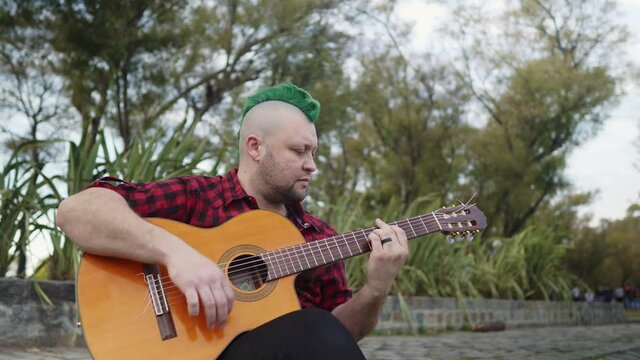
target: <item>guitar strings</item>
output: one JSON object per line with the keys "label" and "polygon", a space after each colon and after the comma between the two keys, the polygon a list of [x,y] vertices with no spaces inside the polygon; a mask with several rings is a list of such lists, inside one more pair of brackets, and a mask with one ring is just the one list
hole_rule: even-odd
{"label": "guitar strings", "polygon": [[[243,262],[239,264],[230,266],[229,269],[236,267],[242,267],[241,269],[233,270],[227,272],[231,279],[237,280],[239,276],[233,274],[242,271],[240,278],[250,278],[258,274],[262,276],[265,272],[266,264],[265,259],[272,263],[275,258],[275,265],[277,265],[281,274],[280,276],[286,276],[280,265],[284,266],[286,271],[290,272],[289,265],[293,267],[294,273],[304,270],[300,257],[301,252],[305,257],[305,262],[311,267],[320,266],[317,262],[311,266],[306,256],[307,252],[298,245],[308,245],[308,248],[315,257],[319,251],[322,256],[323,250],[316,241],[302,244],[298,244],[290,247],[279,249],[279,255],[274,252],[261,253],[255,255],[256,259],[252,261]],[[356,242],[361,252],[362,250],[360,244],[363,241],[362,245],[370,245],[366,238],[357,238],[361,236],[359,232],[374,231],[373,227],[349,233],[349,236],[354,238],[348,241],[346,234],[342,234],[321,240],[326,245],[324,250],[329,250],[332,260],[335,261],[334,254],[345,258],[342,253],[342,249],[349,250],[350,254],[354,254],[350,251],[352,242]],[[414,236],[418,236],[413,227],[413,223],[420,223],[426,227],[426,224],[422,221],[422,217],[427,216],[432,214],[428,214],[411,218],[402,221],[408,224],[412,232],[414,232]],[[296,267],[294,259],[297,259],[301,267],[299,271]],[[434,221],[430,216],[426,222],[433,226]],[[258,267],[258,270],[247,273],[246,270]],[[343,236],[342,244],[337,243],[339,236]],[[464,206],[455,211],[465,210],[468,206]],[[314,242],[319,249],[311,249]],[[252,264],[258,263],[260,266],[249,267],[249,265]],[[445,214],[437,213],[438,217],[443,218]],[[258,255],[270,255],[267,259]],[[276,276],[277,275],[275,266],[272,267]],[[403,220],[392,223],[396,225]],[[160,279],[165,279],[169,276],[165,276]],[[332,239],[335,244],[330,244]],[[282,252],[286,249],[286,255]],[[274,259],[272,259],[270,254],[272,254]],[[334,252],[337,248],[338,252]],[[266,270],[267,275],[269,270]],[[220,263],[223,265],[226,263]]]}
{"label": "guitar strings", "polygon": [[[347,245],[348,249],[354,241],[362,252],[359,241],[365,240],[362,245],[367,245],[371,250],[371,246],[367,236],[372,231],[376,229],[375,227],[371,227],[348,233],[348,236],[354,238],[347,241],[347,234],[340,234],[329,238],[323,239],[327,245],[325,250],[329,250],[332,258],[336,261],[333,254],[338,255],[335,251],[336,248],[342,257],[341,245]],[[236,281],[240,279],[243,281],[251,279],[257,274],[261,276],[265,273],[265,268],[268,266],[260,256],[266,253],[254,255],[259,258],[253,261],[230,266],[229,268],[242,266],[244,268],[228,272],[229,277],[232,282]],[[281,253],[282,259],[277,259],[275,259],[279,266],[281,260],[283,260],[285,268],[289,270],[287,266],[286,259],[293,266],[294,272],[285,275],[281,270],[282,275],[276,278],[268,280],[274,280],[280,277],[291,275],[297,272],[293,259],[295,259],[288,250],[286,255],[283,255],[282,250],[290,248],[294,249],[294,254],[299,257],[298,246],[299,245],[311,244],[315,242],[307,242],[309,243],[299,244],[286,248],[278,249]],[[173,283],[170,279],[169,279],[164,287],[165,291],[164,296],[165,301],[170,304],[174,304],[176,303],[171,301],[180,298],[184,299],[184,295]],[[427,214],[425,215],[419,216],[398,221],[391,223],[391,225],[398,225],[398,222],[408,223],[409,227],[414,234],[415,237],[430,233],[427,228],[427,233],[418,235],[414,230],[412,222],[416,222],[417,226],[419,221],[426,229],[426,225],[421,216],[427,216],[432,214]],[[427,224],[432,225],[438,223],[437,218],[444,218],[445,214],[437,213],[431,213],[436,215],[436,219],[428,218]],[[151,304],[151,300],[149,296],[147,296],[147,304],[141,315],[145,313]],[[247,273],[245,272],[231,276],[233,274],[231,273],[258,268],[258,271],[252,270]],[[246,266],[247,264],[260,262],[260,266]],[[168,276],[162,276],[157,281],[167,280]],[[469,205],[467,205],[455,211],[458,211],[468,209]],[[343,237],[342,244],[337,243],[339,237]],[[317,250],[311,249],[315,259],[315,257]],[[361,232],[364,234],[364,238],[358,238]],[[218,266],[228,264],[232,262],[218,264]],[[322,249],[318,246],[318,249],[322,255]],[[301,266],[303,266],[299,258],[297,258]],[[332,239],[335,244],[330,244]],[[305,255],[306,262],[310,265]],[[303,255],[305,253],[303,249],[302,251]],[[277,257],[275,253],[273,257]],[[314,267],[319,265],[316,263]],[[267,275],[268,273],[268,269],[266,269]]]}
{"label": "guitar strings", "polygon": [[[168,304],[173,305],[177,304],[176,301],[184,302],[186,300],[183,293],[169,280],[164,287],[165,291],[165,299]],[[257,271],[250,271],[249,273],[237,275],[230,277],[232,282],[239,279],[250,279],[257,274],[263,275],[264,270],[259,270]],[[331,252],[337,255],[336,248],[340,245],[331,244]],[[354,238],[344,243],[353,243],[353,241],[359,240],[354,232],[352,236]],[[149,298],[147,307],[148,309],[151,302]],[[256,268],[255,266],[246,268],[249,269]],[[291,256],[289,260],[293,259]],[[366,231],[368,229],[362,229]],[[172,284],[166,287],[170,283]],[[364,239],[367,240],[366,236]]]}
{"label": "guitar strings", "polygon": [[[300,251],[296,248],[291,247],[294,251],[287,251],[287,254],[280,253],[281,259],[275,254],[275,263],[274,265],[271,258],[264,259],[257,255],[264,255],[265,253],[255,255],[258,259],[251,261],[244,262],[234,266],[243,268],[230,271],[227,274],[232,282],[248,280],[258,275],[263,279],[263,275],[268,274],[269,270],[265,260],[272,262],[272,267],[277,276],[275,265],[277,265],[282,275],[280,277],[299,272],[295,263],[294,259],[297,259],[302,271],[304,267],[299,257],[301,253],[305,256],[305,262],[311,267],[320,266],[320,264],[311,265],[306,258],[304,250]],[[334,239],[333,243],[330,241],[326,241],[325,247],[316,249],[312,249],[312,244],[316,243],[315,241],[306,243],[316,259],[318,253],[323,253],[328,250],[329,255],[326,257],[331,257],[332,261],[336,261],[335,258],[342,259],[338,255],[342,256],[347,252],[347,248],[351,248],[353,243],[356,242],[361,252],[361,245],[367,246],[370,251],[370,244],[367,237],[363,237],[358,232],[349,233],[349,240],[343,233],[341,243],[337,243],[337,238],[336,236],[322,240],[328,240]],[[284,266],[286,271],[290,272],[289,265],[293,267],[294,272],[285,274],[280,265]],[[415,223],[425,223],[420,219],[411,219]],[[177,287],[174,285],[164,287],[167,290]],[[364,232],[375,229],[374,228],[360,230]],[[428,225],[433,225],[434,220],[430,220]],[[257,266],[247,266],[256,263],[260,264]],[[160,279],[166,280],[169,276],[165,276]],[[296,256],[291,257],[292,253]],[[230,268],[234,267],[233,264]]]}
{"label": "guitar strings", "polygon": [[[355,242],[361,252],[362,247],[359,245],[364,245],[370,248],[368,239],[364,234],[372,231],[376,228],[368,228],[350,233],[348,237],[343,234],[340,236],[336,236],[283,248],[276,250],[281,254],[277,254],[273,251],[258,254],[254,255],[255,260],[243,262],[239,264],[229,266],[230,271],[226,273],[231,276],[239,272],[246,273],[246,270],[252,268],[247,265],[259,264],[254,268],[266,266],[265,262],[275,262],[280,269],[282,274],[284,273],[279,265],[283,265],[288,271],[290,263],[297,272],[298,265],[295,265],[296,260],[304,268],[300,259],[301,255],[310,254],[317,258],[317,254],[323,254],[328,250],[329,254],[326,258],[331,257],[332,261],[336,261],[336,256],[338,259],[345,258],[342,253],[353,252],[349,250]],[[316,261],[312,267],[310,262],[305,259],[304,263],[308,263],[309,268],[322,265]],[[302,246],[306,246],[310,252],[303,249]],[[219,263],[218,266],[230,263]],[[165,279],[169,276],[164,276],[160,279]],[[269,256],[266,258],[262,257],[265,255]],[[341,236],[344,239],[338,240]],[[315,244],[316,249],[312,248]]]}
{"label": "guitar strings", "polygon": [[[267,254],[269,257],[273,257],[277,262],[295,259],[291,254],[292,253],[296,256],[302,254],[309,253],[301,249],[301,246],[308,246],[315,256],[317,249],[311,249],[311,244],[319,242],[327,243],[340,241],[346,244],[353,244],[354,241],[348,242],[345,243],[343,240],[338,240],[338,238],[342,237],[346,239],[346,234],[340,234],[332,237],[291,246],[275,250],[257,254],[255,256],[263,255]],[[430,214],[419,216],[391,223],[393,225],[397,225],[398,222],[404,222],[410,225],[408,229],[403,229],[407,233],[409,228],[416,236],[421,236],[413,231],[413,225],[422,226],[426,227],[425,222],[420,217],[425,216],[432,215]],[[361,236],[360,232],[367,232],[364,241],[369,233],[378,228],[375,227],[371,227],[348,233],[349,237],[355,237],[352,240],[358,241],[357,236]],[[263,263],[263,259],[261,257],[251,262],[244,262],[240,264],[229,266],[229,269],[240,267],[244,270],[245,266],[252,263]],[[426,221],[429,225],[433,225],[436,221],[430,217]],[[216,264],[220,267],[224,267],[233,261]],[[444,219],[443,214],[436,214],[442,219]],[[276,250],[281,254],[275,254]],[[233,269],[228,273],[234,273]],[[164,276],[163,279],[167,277],[169,276]],[[329,245],[333,247],[335,245]]]}
{"label": "guitar strings", "polygon": [[[290,275],[283,272],[282,266],[288,272],[290,272],[289,265],[293,267],[294,273],[304,270],[300,256],[301,254],[306,257],[304,262],[308,264],[310,268],[319,266],[317,259],[312,267],[305,255],[310,253],[306,251],[299,245],[307,246],[316,260],[318,253],[321,255],[328,250],[333,262],[336,261],[334,255],[340,255],[339,259],[344,258],[343,251],[351,253],[352,244],[355,242],[361,252],[362,250],[361,245],[370,246],[366,236],[363,238],[360,232],[364,233],[372,231],[377,228],[372,227],[349,233],[348,237],[353,239],[347,240],[347,235],[343,234],[320,240],[292,246],[272,251],[253,255],[257,259],[250,261],[242,262],[236,265],[231,265],[228,269],[234,269],[227,272],[228,276],[234,279],[234,274],[240,272],[247,277],[251,277],[257,274],[263,275],[265,273],[266,262],[271,263],[274,274],[276,275],[279,268],[281,276]],[[427,226],[420,216],[404,220],[416,237],[424,234],[419,235],[413,230],[413,225]],[[426,221],[430,226],[437,222],[430,218]],[[300,270],[297,269],[298,265],[295,264],[296,260],[300,264]],[[259,270],[247,273],[252,268]],[[164,276],[160,278],[165,280],[170,276]],[[231,262],[217,264],[223,266]],[[313,244],[316,244],[317,249],[313,249]],[[391,224],[396,226],[399,221]],[[249,266],[247,265],[258,264],[258,266]],[[320,247],[321,242],[326,246]],[[344,238],[338,243],[340,237]],[[325,260],[323,255],[326,264],[331,262]],[[277,255],[275,251],[281,252]],[[266,269],[267,274],[270,269]],[[268,256],[266,259],[264,255]]]}

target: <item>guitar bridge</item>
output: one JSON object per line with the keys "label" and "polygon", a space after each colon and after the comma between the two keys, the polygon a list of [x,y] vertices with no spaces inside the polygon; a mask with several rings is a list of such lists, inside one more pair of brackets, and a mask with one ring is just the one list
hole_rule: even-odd
{"label": "guitar bridge", "polygon": [[166,340],[177,337],[175,326],[164,289],[160,271],[158,265],[143,264],[145,279],[149,290],[149,294],[158,325],[161,339]]}
{"label": "guitar bridge", "polygon": [[162,281],[159,274],[146,274],[146,280],[149,291],[151,302],[153,306],[156,316],[158,316],[169,312],[168,305],[166,299],[166,295],[164,291]]}

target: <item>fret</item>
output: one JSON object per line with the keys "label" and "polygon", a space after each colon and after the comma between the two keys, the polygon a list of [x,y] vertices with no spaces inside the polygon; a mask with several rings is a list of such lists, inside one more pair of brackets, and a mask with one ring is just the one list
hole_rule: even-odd
{"label": "fret", "polygon": [[413,237],[417,237],[417,235],[411,224],[411,223],[408,218],[406,221],[408,224],[410,228],[413,233]]}
{"label": "fret", "polygon": [[[275,250],[271,252],[273,254],[273,258],[276,263],[277,266],[278,264],[278,270],[280,270],[280,275],[277,274],[277,271],[276,273],[276,277],[280,277],[284,275],[284,271],[283,273],[282,268],[280,265],[280,260],[278,260],[278,254],[275,252],[279,250]],[[275,268],[274,271],[275,273]]]}
{"label": "fret", "polygon": [[349,251],[350,256],[353,256],[353,254],[351,250],[351,247],[348,242],[345,236],[345,234],[342,234],[342,237],[344,242],[347,246],[347,248]]}
{"label": "fret", "polygon": [[431,213],[438,226],[441,231],[443,230],[442,227],[435,214],[435,212],[433,212]]}
{"label": "fret", "polygon": [[333,236],[335,237],[332,237],[336,246],[338,249],[338,251],[340,255],[340,259],[344,259],[344,257],[340,248],[340,246],[337,241],[337,237]]}
{"label": "fret", "polygon": [[[315,241],[312,243],[315,243],[323,260],[323,264],[324,264],[328,263],[325,258],[323,252],[321,248],[320,249],[319,241]],[[315,257],[315,254],[314,255]]]}
{"label": "fret", "polygon": [[[284,276],[286,271],[284,269],[283,271],[283,266],[285,266],[284,260],[281,249],[274,251],[274,253],[278,267],[280,271],[280,276]],[[277,257],[280,256],[280,258]]]}
{"label": "fret", "polygon": [[319,264],[318,260],[315,255],[314,251],[312,250],[313,242],[310,242],[306,244],[308,244],[309,252],[310,250],[310,255],[312,255],[312,259],[313,259],[315,263],[315,267],[317,267]]}
{"label": "fret", "polygon": [[425,224],[422,218],[422,216],[418,216],[418,218],[422,224],[425,229],[426,233],[430,232],[429,231],[428,227]]}
{"label": "fret", "polygon": [[329,254],[331,257],[333,262],[334,260],[335,262],[335,259],[332,252],[329,247],[328,243],[329,242],[325,240],[324,242],[326,247],[326,250],[329,250]]}
{"label": "fret", "polygon": [[287,248],[283,248],[281,249],[280,250],[280,254],[282,257],[282,267],[284,268],[284,272],[283,275],[288,275],[291,273],[291,269],[289,269],[289,263],[286,256],[285,251],[287,251]]}
{"label": "fret", "polygon": [[306,262],[307,264],[307,269],[313,268],[312,267],[309,262],[307,256],[307,252],[305,248],[304,250],[304,247],[309,248],[308,243],[306,243],[301,246],[300,247],[303,254]]}
{"label": "fret", "polygon": [[304,268],[304,267],[301,262],[300,258],[300,254],[298,252],[298,248],[297,246],[293,246],[292,249],[293,250],[295,254],[295,258],[297,259],[300,266],[300,270],[301,272]]}
{"label": "fret", "polygon": [[285,248],[287,252],[288,262],[293,270],[290,274],[293,273],[297,273],[298,271],[295,264],[296,255],[294,251],[293,255],[291,252],[293,249],[289,247]]}
{"label": "fret", "polygon": [[353,232],[349,233],[354,237],[356,245],[358,246],[359,252],[360,253],[364,253],[364,252],[361,247],[360,245],[360,241],[359,240]]}
{"label": "fret", "polygon": [[288,265],[285,254],[286,248],[282,248],[278,250],[281,258],[279,259],[283,270],[283,276],[285,276],[289,274],[289,270]]}
{"label": "fret", "polygon": [[283,273],[284,276],[290,274],[289,261],[288,263],[286,251],[287,252],[286,248],[282,248],[278,251],[280,251],[281,257],[281,261],[284,272]]}
{"label": "fret", "polygon": [[[368,238],[366,233],[365,233],[364,229],[359,230],[361,231],[364,236],[365,240],[366,239]],[[367,243],[369,247],[369,250],[372,250],[372,246],[370,241],[367,242]]]}

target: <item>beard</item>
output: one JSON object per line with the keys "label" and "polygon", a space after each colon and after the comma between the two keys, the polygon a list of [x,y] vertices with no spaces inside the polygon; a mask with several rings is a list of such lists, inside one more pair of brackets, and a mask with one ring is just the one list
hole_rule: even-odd
{"label": "beard", "polygon": [[301,202],[307,196],[309,191],[309,186],[302,190],[295,189],[296,180],[290,182],[282,177],[288,171],[285,167],[277,163],[271,151],[267,151],[264,159],[257,168],[256,177],[257,184],[262,191],[265,200],[275,203],[279,203],[287,205]]}

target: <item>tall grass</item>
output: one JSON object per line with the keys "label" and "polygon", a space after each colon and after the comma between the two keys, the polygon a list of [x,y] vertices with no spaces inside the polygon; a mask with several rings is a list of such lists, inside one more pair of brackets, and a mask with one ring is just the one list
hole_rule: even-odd
{"label": "tall grass", "polygon": [[[184,175],[189,175],[199,171],[198,166],[205,160],[209,159],[205,141],[197,139],[194,134],[197,123],[193,123],[187,127],[185,121],[178,125],[167,138],[162,130],[157,131],[147,139],[135,138],[129,150],[125,153],[112,158],[109,154],[117,153],[113,144],[109,146],[103,139],[102,143],[102,151],[105,155],[104,166],[105,172],[112,176],[120,177],[132,182],[161,180]],[[228,149],[219,148],[216,155],[221,158],[225,155]],[[213,168],[207,171],[215,173],[220,162],[214,162]]]}
{"label": "tall grass", "polygon": [[53,141],[31,141],[23,144],[14,150],[7,163],[0,174],[0,277],[6,276],[10,266],[14,264],[16,268],[15,275],[19,277],[25,277],[30,242],[36,236],[41,236],[49,230],[47,226],[49,212],[58,205],[47,189],[50,179],[43,174],[41,170],[44,166],[19,158],[26,148],[34,146],[42,146]]}
{"label": "tall grass", "polygon": [[[201,162],[207,159],[204,149],[205,142],[194,137],[195,123],[186,128],[184,121],[168,137],[160,130],[147,139],[136,138],[127,152],[118,155],[117,147],[114,142],[109,143],[103,132],[99,133],[96,142],[90,143],[84,141],[87,137],[83,136],[80,143],[68,142],[69,151],[66,176],[48,180],[50,195],[58,199],[55,207],[64,197],[55,186],[53,179],[64,183],[67,194],[72,195],[84,189],[95,179],[105,175],[115,176],[134,182],[159,180],[193,173]],[[79,261],[79,255],[76,246],[57,228],[50,226],[47,230],[48,237],[53,249],[52,255],[40,264],[36,271],[36,277],[54,279],[74,279]]]}
{"label": "tall grass", "polygon": [[[435,297],[475,297],[518,299],[548,299],[550,294],[568,296],[571,283],[577,281],[562,270],[561,261],[567,247],[554,243],[550,233],[529,228],[510,239],[482,240],[481,235],[474,241],[449,244],[442,235],[437,234],[409,241],[410,254],[405,265],[401,270],[392,288],[392,293],[406,295],[423,295]],[[360,194],[354,198],[350,196],[342,197],[331,209],[323,208],[314,209],[320,214],[325,213],[332,213],[330,221],[339,232],[345,232],[372,225],[372,219],[361,209],[364,196]],[[430,197],[415,200],[406,211],[402,211],[398,203],[393,201],[381,211],[380,217],[387,221],[397,220],[429,212],[438,206]],[[365,267],[368,259],[366,255],[345,260],[345,264],[350,286],[357,289],[366,283]]]}
{"label": "tall grass", "polygon": [[[28,162],[18,160],[14,152],[0,176],[0,276],[6,276],[11,264],[19,258],[21,262],[26,262],[26,249],[31,233],[30,223],[34,209],[33,203],[30,199],[34,193],[34,178],[37,174],[27,169]],[[20,268],[17,275],[24,276],[24,272]]]}
{"label": "tall grass", "polygon": [[[0,174],[0,276],[6,276],[10,264],[17,264],[18,273],[23,276],[31,239],[42,235],[52,244],[53,254],[38,267],[37,277],[53,279],[74,279],[79,257],[76,247],[54,225],[55,209],[64,196],[80,191],[96,178],[107,174],[131,181],[149,181],[208,171],[199,168],[203,162],[209,160],[214,165],[208,172],[216,172],[220,161],[212,161],[211,154],[215,152],[218,159],[225,156],[228,149],[205,149],[205,143],[194,136],[195,124],[182,123],[168,137],[159,131],[146,139],[136,139],[126,153],[117,155],[117,147],[101,134],[93,144],[68,142],[68,158],[66,174],[49,177],[42,173],[39,167],[20,159],[16,151]],[[552,294],[568,295],[570,284],[577,281],[562,271],[561,261],[566,250],[564,246],[553,243],[551,233],[529,228],[510,239],[487,239],[450,245],[441,234],[410,241],[410,257],[400,272],[392,289],[392,293],[406,295],[425,295],[437,297],[480,297],[526,299],[546,299]],[[391,221],[429,212],[440,205],[431,197],[427,196],[416,200],[407,209],[395,198],[378,211],[367,210],[367,194],[351,194],[340,198],[336,203],[327,206],[309,205],[320,216],[331,214],[329,220],[340,233],[373,225],[374,216]],[[361,256],[345,261],[350,284],[354,288],[362,287],[367,280],[365,270],[368,256]],[[59,190],[60,186],[66,187],[66,193]]]}

